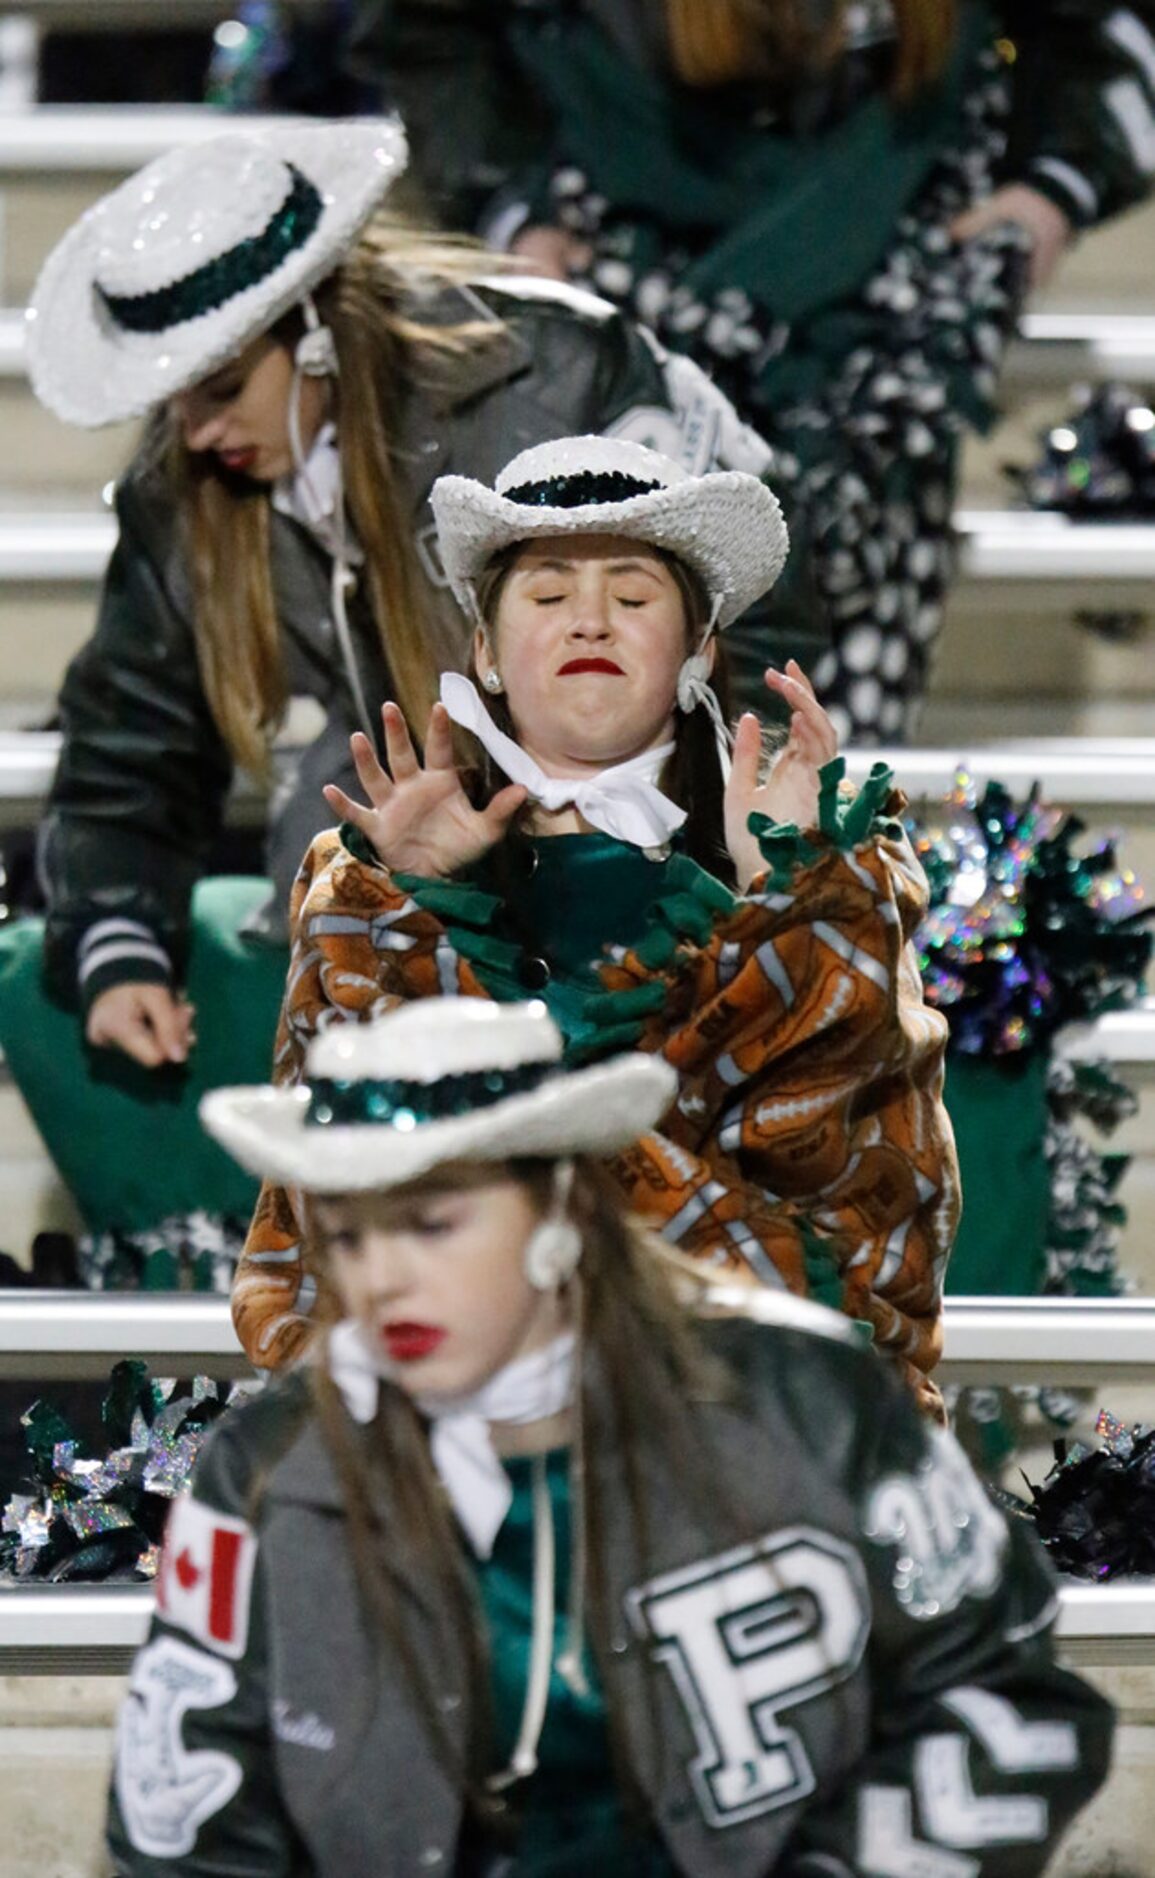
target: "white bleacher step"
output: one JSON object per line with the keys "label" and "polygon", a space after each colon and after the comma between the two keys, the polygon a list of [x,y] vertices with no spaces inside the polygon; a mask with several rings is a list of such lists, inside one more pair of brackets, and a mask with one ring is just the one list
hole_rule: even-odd
{"label": "white bleacher step", "polygon": [[1011,581],[1051,580],[1140,583],[1148,597],[1155,574],[1155,520],[1104,523],[1072,520],[1062,514],[1027,510],[983,510],[963,508],[953,517],[960,544],[960,572],[972,581]]}
{"label": "white bleacher step", "polygon": [[[1148,593],[1155,578],[1155,522],[1077,523],[1062,515],[1031,511],[962,509],[956,515],[962,575],[974,581],[1038,579],[1139,584]],[[116,528],[112,513],[92,511],[0,515],[0,581],[96,582],[101,576],[114,543]]]}
{"label": "white bleacher step", "polygon": [[94,34],[110,34],[134,28],[157,32],[215,26],[228,13],[225,0],[166,0],[159,6],[156,0],[102,0],[95,6],[93,0],[9,0],[7,10],[33,19],[43,31],[83,31]]}
{"label": "white bleacher step", "polygon": [[0,377],[22,377],[26,375],[25,320],[23,312],[18,309],[0,309]]}
{"label": "white bleacher step", "polygon": [[211,1294],[178,1294],[23,1290],[7,1294],[0,1326],[0,1378],[103,1378],[123,1355],[141,1356],[157,1375],[203,1374],[221,1378],[252,1377],[254,1372],[236,1338],[227,1298]]}
{"label": "white bleacher step", "polygon": [[154,1593],[152,1585],[34,1585],[0,1582],[0,1675],[114,1675],[124,1673],[145,1637],[152,1614]]}
{"label": "white bleacher step", "polygon": [[1155,999],[1148,998],[1134,1008],[1105,1014],[1090,1023],[1069,1026],[1057,1040],[1057,1053],[1072,1060],[1103,1058],[1114,1063],[1135,1066],[1155,1066]]}
{"label": "white bleacher step", "polygon": [[109,106],[41,105],[30,111],[0,114],[0,186],[6,177],[42,178],[46,173],[129,173],[174,146],[198,142],[227,130],[265,129],[271,124],[289,119],[224,113],[201,104],[178,107],[158,105]]}
{"label": "white bleacher step", "polygon": [[965,770],[980,788],[991,779],[1004,783],[1014,794],[1024,793],[1036,782],[1047,801],[1075,808],[1118,806],[1144,808],[1155,805],[1155,740],[1142,737],[1112,738],[1024,738],[962,744],[958,747],[937,749],[903,746],[845,751],[848,777],[860,784],[877,761],[890,766],[907,797],[919,801],[939,800],[952,790],[959,770]]}
{"label": "white bleacher step", "polygon": [[[0,1583],[0,1674],[37,1674],[114,1673],[125,1668],[146,1635],[155,1602],[153,1585],[60,1585]],[[1060,1587],[1057,1635],[1062,1655],[1068,1662],[1135,1665],[1155,1664],[1155,1580],[1133,1579],[1099,1586],[1065,1582]]]}
{"label": "white bleacher step", "polygon": [[[1155,807],[1155,739],[1099,739],[1083,745],[1076,739],[1013,742],[996,746],[976,745],[946,750],[894,747],[846,752],[847,776],[860,784],[877,761],[890,766],[908,797],[918,802],[943,798],[953,786],[959,769],[964,769],[980,788],[989,780],[998,780],[1020,794],[1037,782],[1046,800],[1074,808],[1122,806],[1137,809]],[[0,803],[35,805],[44,800],[59,756],[60,736],[56,731],[0,731]]]}
{"label": "white bleacher step", "polygon": [[[1155,316],[1041,312],[1026,314],[1007,358],[1007,382],[1011,385],[1070,386],[1073,382],[1113,378],[1126,380],[1140,388],[1155,381]],[[25,372],[24,317],[21,308],[0,309],[0,375],[21,375]]]}
{"label": "white bleacher step", "polygon": [[1005,382],[1011,387],[1060,385],[1066,387],[1077,381],[1123,380],[1140,389],[1155,382],[1155,317],[1143,314],[1066,311],[1037,311],[1023,315],[1019,335],[1008,352]]}
{"label": "white bleacher step", "polygon": [[[204,1295],[27,1290],[7,1295],[0,1325],[0,1377],[105,1377],[112,1362],[127,1353],[141,1355],[158,1374],[206,1373],[221,1377],[252,1376],[252,1369],[237,1341],[227,1298]],[[1123,1383],[1150,1381],[1155,1374],[1155,1298],[1105,1299],[955,1297],[945,1300],[945,1351],[939,1373],[948,1382],[1038,1381]]]}
{"label": "white bleacher step", "polygon": [[0,514],[0,581],[13,583],[94,584],[101,579],[116,540],[116,523],[113,514],[96,509],[83,512],[59,511]]}

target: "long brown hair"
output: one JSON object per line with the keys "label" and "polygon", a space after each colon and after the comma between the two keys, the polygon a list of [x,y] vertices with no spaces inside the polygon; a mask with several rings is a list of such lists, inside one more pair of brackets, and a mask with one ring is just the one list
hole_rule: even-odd
{"label": "long brown hair", "polygon": [[[730,883],[733,879],[733,866],[725,846],[723,812],[724,789],[712,722],[705,709],[700,707],[688,713],[676,712],[675,749],[661,777],[661,786],[669,798],[688,813],[681,835],[684,851],[701,866]],[[682,597],[688,652],[696,647],[711,612],[704,585],[692,569],[675,554],[643,543],[667,567]],[[489,634],[495,633],[501,594],[525,543],[513,543],[493,557],[476,582],[478,608]],[[710,682],[726,722],[730,715],[730,697],[724,647],[719,637],[715,641],[715,662]],[[517,733],[504,698],[481,691],[485,705],[500,729],[514,738]],[[475,791],[479,799],[488,800],[494,789],[494,778],[487,763],[479,772]],[[470,673],[476,678],[476,666],[471,654]]]}
{"label": "long brown hair", "polygon": [[[842,4],[833,7],[831,23],[823,28],[806,24],[799,0],[665,0],[671,59],[676,73],[685,83],[703,88],[752,78],[780,82],[825,67],[836,57],[843,41]],[[891,87],[896,97],[905,101],[940,75],[949,56],[957,27],[957,0],[892,0],[897,30],[897,50]]]}
{"label": "long brown hair", "polygon": [[[412,307],[413,294],[471,282],[503,265],[476,243],[421,231],[395,217],[378,215],[361,234],[349,254],[313,297],[333,333],[340,368],[336,386],[339,444],[350,520],[364,555],[371,609],[397,698],[411,723],[424,724],[442,664],[457,662],[449,647],[439,644],[427,586],[420,572],[394,452],[400,399],[407,384],[436,378],[449,361],[502,336],[500,320],[480,318],[446,326],[422,320]],[[236,762],[258,776],[268,774],[270,740],[288,701],[270,561],[270,510],[268,490],[227,477],[210,459],[186,451],[175,419],[167,421],[166,461],[187,526],[193,580],[195,633],[202,681],[214,720]],[[273,329],[273,336],[293,343],[296,315]]]}
{"label": "long brown hair", "polygon": [[[430,1745],[447,1775],[466,1793],[467,1816],[487,1830],[500,1829],[500,1819],[485,1791],[484,1774],[490,1764],[488,1667],[469,1570],[417,1411],[401,1390],[381,1387],[376,1418],[363,1435],[353,1426],[323,1361],[310,1374],[320,1426],[342,1486],[354,1572],[370,1632],[382,1636],[399,1661],[426,1725]],[[736,1388],[728,1373],[700,1344],[659,1239],[623,1211],[617,1186],[604,1166],[579,1156],[567,1209],[582,1235],[581,1281],[575,1292],[579,1344],[584,1353],[574,1441],[580,1453],[588,1427],[611,1425],[642,1571],[649,1546],[642,1486],[646,1461],[657,1447],[676,1455],[703,1520],[725,1518],[714,1472],[698,1455],[701,1443],[692,1421],[695,1406],[706,1400],[733,1401]],[[463,1760],[451,1741],[429,1671],[407,1642],[396,1562],[400,1551],[444,1602],[466,1655],[470,1727]],[[425,1193],[456,1191],[506,1177],[520,1181],[541,1213],[553,1195],[553,1161],[531,1160],[446,1165],[392,1195],[402,1207]],[[607,1522],[595,1468],[585,1471],[582,1494],[588,1542],[588,1614],[594,1654],[605,1662],[614,1628],[605,1573]],[[627,1806],[637,1793],[619,1720],[610,1704],[611,1740]],[[313,1241],[314,1267],[323,1271],[324,1251]],[[354,1217],[366,1203],[354,1196],[347,1202]],[[389,1524],[378,1515],[388,1505]]]}

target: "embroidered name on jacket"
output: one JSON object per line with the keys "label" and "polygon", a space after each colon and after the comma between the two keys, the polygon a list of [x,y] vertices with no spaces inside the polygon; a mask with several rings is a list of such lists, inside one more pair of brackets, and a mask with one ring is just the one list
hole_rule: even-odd
{"label": "embroidered name on jacket", "polygon": [[794,1803],[814,1791],[815,1775],[804,1743],[783,1718],[792,1708],[829,1690],[855,1672],[869,1631],[869,1599],[862,1565],[854,1549],[824,1532],[797,1526],[657,1578],[627,1593],[626,1605],[633,1626],[668,1668],[682,1701],[699,1751],[689,1766],[689,1777],[708,1825],[723,1828]]}

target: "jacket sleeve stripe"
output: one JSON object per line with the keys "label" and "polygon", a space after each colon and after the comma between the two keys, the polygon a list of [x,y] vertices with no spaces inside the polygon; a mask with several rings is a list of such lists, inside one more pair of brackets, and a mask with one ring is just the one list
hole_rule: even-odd
{"label": "jacket sleeve stripe", "polygon": [[1131,9],[1121,8],[1110,17],[1104,28],[1105,36],[1132,58],[1143,73],[1154,98],[1155,96],[1155,37]]}

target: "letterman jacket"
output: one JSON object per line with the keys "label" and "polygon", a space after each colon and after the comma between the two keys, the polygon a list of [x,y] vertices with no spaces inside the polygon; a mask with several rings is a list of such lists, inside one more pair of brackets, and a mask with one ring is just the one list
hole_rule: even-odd
{"label": "letterman jacket", "polygon": [[[951,1436],[922,1419],[839,1317],[795,1299],[758,1294],[758,1317],[705,1322],[706,1344],[732,1373],[737,1391],[696,1403],[702,1457],[719,1489],[706,1508],[657,1428],[635,1442],[649,1550],[641,1557],[615,1455],[619,1437],[590,1351],[594,1427],[586,1450],[603,1494],[608,1637],[595,1673],[618,1714],[641,1796],[674,1871],[700,1878],[866,1878],[916,1871],[934,1878],[1026,1878],[1042,1873],[1059,1833],[1104,1778],[1111,1730],[1110,1706],[1052,1659],[1055,1585],[1033,1534],[994,1511]],[[349,1551],[340,1487],[298,1372],[231,1414],[212,1433],[190,1493],[171,1514],[150,1638],[137,1659],[119,1729],[109,1836],[119,1878],[206,1877],[243,1871],[247,1878],[411,1878],[424,1871],[460,1873],[461,1800],[390,1642],[367,1630]],[[391,1561],[412,1649],[455,1746],[470,1727],[462,1646],[436,1588],[397,1542]],[[469,1870],[515,1877],[521,1867],[483,1855]],[[374,1509],[388,1545],[391,1507]],[[720,1540],[715,1507],[728,1509]]]}

